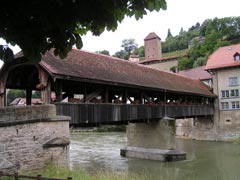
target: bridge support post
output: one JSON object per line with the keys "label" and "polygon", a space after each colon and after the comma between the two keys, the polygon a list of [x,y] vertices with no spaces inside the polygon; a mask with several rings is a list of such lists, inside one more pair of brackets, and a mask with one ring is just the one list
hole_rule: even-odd
{"label": "bridge support post", "polygon": [[175,120],[161,120],[157,122],[141,123],[130,123],[127,128],[127,147],[121,150],[121,155],[129,157],[164,161],[175,161],[182,160],[186,159],[186,153],[181,151],[176,150],[175,135]]}

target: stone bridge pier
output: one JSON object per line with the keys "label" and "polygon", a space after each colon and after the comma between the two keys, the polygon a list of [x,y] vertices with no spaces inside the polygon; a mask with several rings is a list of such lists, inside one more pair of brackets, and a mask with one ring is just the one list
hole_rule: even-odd
{"label": "stone bridge pier", "polygon": [[130,123],[127,127],[127,147],[121,150],[121,155],[123,156],[139,158],[145,159],[165,161],[177,161],[186,159],[186,153],[178,150],[176,150],[175,135],[175,131],[176,127],[175,124],[175,120],[160,119],[159,121],[154,121],[143,123]]}

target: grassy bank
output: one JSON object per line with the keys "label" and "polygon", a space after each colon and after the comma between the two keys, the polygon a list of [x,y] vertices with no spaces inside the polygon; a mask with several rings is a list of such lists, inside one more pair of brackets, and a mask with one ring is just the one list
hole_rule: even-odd
{"label": "grassy bank", "polygon": [[[150,176],[130,173],[132,174],[126,173],[108,172],[98,171],[90,173],[86,171],[79,168],[76,168],[72,170],[66,167],[61,167],[54,165],[49,165],[49,166],[41,170],[32,172],[22,171],[18,173],[22,175],[36,176],[39,174],[46,178],[56,178],[67,179],[67,177],[72,177],[73,180],[150,180],[152,179],[148,177]],[[15,178],[4,178],[0,178],[2,180],[12,180]],[[28,179],[18,179],[21,180],[30,180]],[[158,179],[161,180],[161,178]]]}

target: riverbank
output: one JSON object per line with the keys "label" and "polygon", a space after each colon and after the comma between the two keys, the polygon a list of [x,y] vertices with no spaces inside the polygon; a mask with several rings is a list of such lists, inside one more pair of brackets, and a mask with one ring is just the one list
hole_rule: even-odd
{"label": "riverbank", "polygon": [[[39,171],[29,172],[21,172],[21,173],[33,176],[40,174],[44,177],[51,178],[65,178],[70,177],[74,180],[156,180],[156,179],[156,177],[152,174],[148,174],[145,172],[131,173],[133,172],[118,172],[98,171],[98,170],[90,172],[87,171],[78,167],[75,167],[75,168],[71,170],[67,167],[63,167],[54,165],[49,165],[44,169]],[[177,173],[178,169],[176,167],[175,172],[175,177],[171,174],[163,176],[159,175],[157,178],[157,180],[177,180],[181,179],[188,180],[196,180],[199,178],[189,178]],[[11,180],[13,179],[3,178],[0,180]]]}

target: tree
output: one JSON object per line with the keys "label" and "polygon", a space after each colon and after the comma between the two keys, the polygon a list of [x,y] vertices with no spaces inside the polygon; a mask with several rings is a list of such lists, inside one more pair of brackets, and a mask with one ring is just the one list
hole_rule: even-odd
{"label": "tree", "polygon": [[145,50],[144,46],[140,46],[140,47],[136,49],[133,53],[134,54],[139,55],[140,58],[144,58],[145,56]]}
{"label": "tree", "polygon": [[113,57],[117,57],[123,59],[124,59],[124,57],[126,53],[124,50],[119,51],[115,52],[115,55],[114,53]]}
{"label": "tree", "polygon": [[169,38],[173,37],[171,32],[169,27],[168,29],[167,38]]}
{"label": "tree", "polygon": [[192,68],[193,66],[193,60],[192,62],[189,58],[185,57],[181,57],[179,60],[178,65],[179,70],[183,70]]}
{"label": "tree", "polygon": [[9,104],[16,98],[25,98],[26,96],[24,90],[12,89],[10,89],[7,95],[7,105],[11,105]]}
{"label": "tree", "polygon": [[102,51],[98,51],[95,53],[102,54],[110,56],[110,54],[108,50],[100,50]]}
{"label": "tree", "polygon": [[122,45],[121,46],[124,50],[126,53],[130,55],[132,53],[138,48],[138,44],[136,42],[135,44],[135,39],[129,38],[131,39],[125,39],[122,41]]}
{"label": "tree", "polygon": [[194,62],[193,67],[193,68],[201,66],[206,65],[207,61],[207,58],[205,57],[200,57]]}
{"label": "tree", "polygon": [[[53,0],[49,1],[35,0],[16,1],[10,0],[1,2],[0,11],[0,38],[2,38],[12,45],[18,45],[22,50],[24,55],[30,60],[40,61],[41,55],[51,48],[55,48],[54,54],[64,58],[71,49],[74,43],[79,50],[82,46],[82,41],[81,36],[90,30],[95,35],[100,35],[105,29],[114,31],[125,16],[134,16],[137,20],[147,13],[147,10],[153,11],[154,10],[166,9],[166,4],[165,0],[119,0],[115,1],[109,0],[104,1],[100,0],[96,0],[91,2],[84,0],[73,0],[69,1],[65,0]],[[7,62],[13,58],[12,50],[8,46],[0,45],[0,58],[6,62]]]}
{"label": "tree", "polygon": [[36,91],[32,94],[32,98],[41,98],[41,92],[40,91]]}

